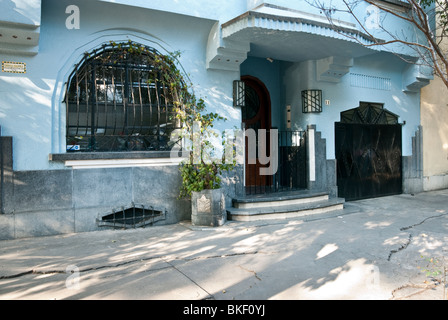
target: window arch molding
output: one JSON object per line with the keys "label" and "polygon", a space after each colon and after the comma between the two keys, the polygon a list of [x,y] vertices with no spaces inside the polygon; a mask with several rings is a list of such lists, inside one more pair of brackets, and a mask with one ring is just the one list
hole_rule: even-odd
{"label": "window arch molding", "polygon": [[[73,71],[74,67],[83,59],[85,52],[90,52],[113,40],[117,43],[131,41],[155,48],[164,55],[174,51],[170,44],[151,33],[146,31],[129,28],[110,28],[104,29],[78,39],[73,38],[70,46],[65,46],[65,52],[62,48],[58,53],[62,60],[57,61],[53,61],[54,70],[57,70],[51,102],[51,142],[49,158],[52,159],[56,155],[71,158],[80,158],[74,153],[66,153],[66,106],[64,101],[68,77]],[[122,156],[129,155],[135,155],[135,153],[123,153]],[[180,64],[179,65],[184,74],[186,73]],[[83,158],[89,157],[85,152]],[[98,156],[102,154],[104,153],[96,153]]]}
{"label": "window arch molding", "polygon": [[125,42],[110,42],[85,54],[82,60],[77,64],[68,78],[64,100],[66,107],[66,138],[67,152],[148,151],[158,151],[171,149],[170,133],[179,127],[175,114],[176,104],[181,102],[185,88],[182,76],[175,63],[175,57],[162,54],[152,47],[129,40]]}

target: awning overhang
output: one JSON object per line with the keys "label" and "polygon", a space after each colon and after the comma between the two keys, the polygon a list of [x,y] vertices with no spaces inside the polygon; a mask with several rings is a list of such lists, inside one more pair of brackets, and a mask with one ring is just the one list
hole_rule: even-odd
{"label": "awning overhang", "polygon": [[284,61],[295,62],[310,60],[328,59],[330,57],[341,57],[350,59],[371,54],[381,50],[378,46],[366,46],[374,43],[370,37],[356,29],[355,25],[345,22],[338,21],[331,25],[324,17],[283,8],[269,8],[263,7],[264,10],[249,11],[221,25],[220,36],[221,34],[220,44],[216,48],[216,55],[208,57],[208,66],[230,70],[236,70],[243,61],[249,56],[267,58]]}

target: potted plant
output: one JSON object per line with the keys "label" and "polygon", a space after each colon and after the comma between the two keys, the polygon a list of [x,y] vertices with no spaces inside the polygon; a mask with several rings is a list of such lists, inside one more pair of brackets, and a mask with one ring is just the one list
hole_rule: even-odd
{"label": "potted plant", "polygon": [[179,127],[171,136],[171,141],[175,146],[180,141],[182,145],[182,153],[185,160],[180,164],[180,170],[182,181],[180,197],[191,197],[192,209],[192,225],[218,226],[226,223],[225,198],[221,188],[221,174],[225,171],[232,169],[236,163],[235,159],[225,159],[224,155],[218,156],[225,146],[222,138],[220,143],[213,142],[220,135],[212,130],[215,120],[226,120],[216,113],[206,113],[206,107],[203,99],[196,99],[191,84],[175,66],[181,53],[177,52],[172,54],[156,56],[152,62],[157,66],[162,75],[160,80],[162,86],[172,99],[176,121]]}
{"label": "potted plant", "polygon": [[210,226],[214,227],[223,225],[227,220],[227,215],[225,205],[225,197],[221,185],[223,172],[231,170],[235,165],[235,159],[226,159],[223,151],[226,147],[226,141],[217,133],[212,128],[215,120],[225,120],[224,118],[215,113],[202,113],[205,109],[204,101],[201,99],[198,103],[194,103],[195,107],[186,114],[181,112],[179,116],[183,124],[183,139],[187,138],[187,145],[188,155],[180,166],[180,170],[182,179],[182,184],[180,194],[181,197],[191,197],[192,212],[191,217],[192,225],[199,226]]}

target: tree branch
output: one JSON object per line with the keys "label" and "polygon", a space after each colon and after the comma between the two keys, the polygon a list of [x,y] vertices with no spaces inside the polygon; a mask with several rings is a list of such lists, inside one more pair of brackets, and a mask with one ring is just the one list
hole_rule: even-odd
{"label": "tree branch", "polygon": [[[318,8],[323,12],[336,32],[348,38],[353,40],[366,47],[381,46],[385,46],[395,44],[401,44],[408,47],[417,53],[418,60],[423,62],[432,68],[435,74],[440,77],[448,89],[448,60],[447,53],[442,50],[440,45],[445,35],[448,31],[448,3],[444,0],[430,0],[426,1],[408,0],[409,7],[404,10],[394,10],[394,7],[384,5],[376,0],[358,0],[350,2],[349,0],[343,0],[344,9],[336,8],[329,6],[318,0],[310,0],[309,4]],[[361,1],[374,6],[386,14],[389,14],[407,23],[414,28],[415,41],[406,39],[405,33],[401,35],[394,34],[382,25],[378,27],[392,39],[383,41],[378,39],[360,19],[354,11],[355,6],[359,4]],[[364,33],[371,39],[372,43],[365,43],[358,38],[346,32],[340,31],[333,21],[333,15],[337,12],[345,12],[351,15]],[[438,6],[434,11],[434,17],[440,19],[434,22],[439,29],[440,33],[439,39],[437,36],[436,31],[432,28],[428,14],[427,5],[433,3]],[[411,62],[401,54],[390,51],[408,63]]]}

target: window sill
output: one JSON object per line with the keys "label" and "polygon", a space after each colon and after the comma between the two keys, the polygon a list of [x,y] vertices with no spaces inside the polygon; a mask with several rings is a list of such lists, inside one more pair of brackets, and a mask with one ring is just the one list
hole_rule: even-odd
{"label": "window sill", "polygon": [[143,151],[141,152],[95,152],[91,153],[87,152],[76,152],[72,153],[50,154],[48,160],[56,162],[64,162],[65,166],[75,169],[109,168],[130,167],[172,166],[177,165],[184,159],[180,157],[176,158],[172,156],[170,151]]}

